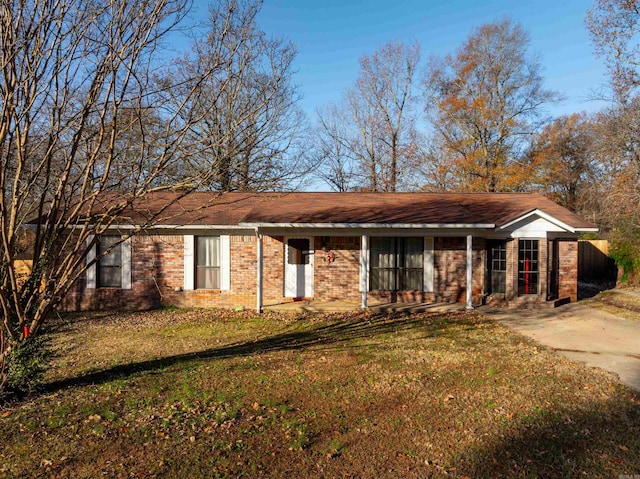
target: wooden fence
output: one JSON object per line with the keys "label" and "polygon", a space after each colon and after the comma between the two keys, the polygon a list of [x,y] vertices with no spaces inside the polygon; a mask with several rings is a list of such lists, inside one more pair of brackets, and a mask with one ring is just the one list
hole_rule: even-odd
{"label": "wooden fence", "polygon": [[580,280],[616,280],[617,270],[614,261],[608,256],[609,250],[609,244],[608,240],[580,240],[578,243],[578,276]]}

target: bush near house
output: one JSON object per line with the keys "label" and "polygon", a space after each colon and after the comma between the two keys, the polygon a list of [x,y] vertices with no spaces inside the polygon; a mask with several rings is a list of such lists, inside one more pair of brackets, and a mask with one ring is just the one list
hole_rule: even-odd
{"label": "bush near house", "polygon": [[612,232],[611,237],[610,255],[615,261],[619,269],[619,279],[622,283],[631,284],[640,284],[640,228],[636,227],[631,224],[627,224],[619,227]]}

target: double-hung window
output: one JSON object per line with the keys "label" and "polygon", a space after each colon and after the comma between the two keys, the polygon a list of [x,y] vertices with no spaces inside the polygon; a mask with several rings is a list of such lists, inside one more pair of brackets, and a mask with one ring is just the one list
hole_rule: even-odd
{"label": "double-hung window", "polygon": [[122,247],[121,238],[116,236],[101,236],[97,243],[97,252],[99,257],[97,265],[97,287],[102,288],[122,288]]}
{"label": "double-hung window", "polygon": [[420,237],[395,238],[391,237],[372,237],[370,243],[370,277],[369,290],[374,291],[423,291],[423,267],[424,239]]}
{"label": "double-hung window", "polygon": [[184,235],[184,278],[183,289],[188,290],[200,289],[217,290],[230,290],[230,237],[226,235]]}
{"label": "double-hung window", "polygon": [[103,235],[96,238],[92,237],[88,238],[87,242],[90,247],[87,253],[86,287],[89,289],[102,288],[110,288],[129,289],[132,287],[131,280],[131,240],[114,235]]}
{"label": "double-hung window", "polygon": [[196,239],[197,244],[196,249],[196,289],[220,289],[220,236],[198,236]]}
{"label": "double-hung window", "polygon": [[501,293],[505,293],[506,289],[507,260],[506,253],[506,240],[496,240],[491,242],[490,240],[487,251],[487,279],[488,293],[492,294]]}

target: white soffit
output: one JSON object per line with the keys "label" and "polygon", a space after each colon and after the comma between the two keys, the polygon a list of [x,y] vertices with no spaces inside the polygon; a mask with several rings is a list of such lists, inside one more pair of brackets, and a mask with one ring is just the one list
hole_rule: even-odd
{"label": "white soffit", "polygon": [[534,217],[544,220],[554,226],[555,228],[545,227],[545,231],[557,232],[564,231],[575,233],[577,229],[538,209],[534,210],[529,212],[512,220],[507,223],[496,228],[497,231],[515,231],[525,229],[527,225],[535,222],[539,223],[536,229],[543,225]]}

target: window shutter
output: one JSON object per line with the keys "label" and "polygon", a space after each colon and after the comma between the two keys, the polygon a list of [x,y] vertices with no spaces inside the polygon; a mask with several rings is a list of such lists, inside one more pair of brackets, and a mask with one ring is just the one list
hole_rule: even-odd
{"label": "window shutter", "polygon": [[[87,267],[85,274],[86,283],[85,285],[86,289],[96,289],[96,274],[97,270],[95,262],[94,263]],[[86,257],[86,264],[88,265],[95,260],[96,254],[96,244],[91,245],[95,239],[94,235],[90,235],[86,241],[89,248]]]}
{"label": "window shutter", "polygon": [[230,290],[230,276],[231,272],[230,257],[230,235],[220,235],[220,290]]}
{"label": "window shutter", "polygon": [[184,235],[184,275],[183,290],[193,290],[195,281],[195,260],[194,235]]}
{"label": "window shutter", "polygon": [[121,268],[122,278],[121,289],[132,289],[132,251],[131,238],[128,238],[121,243]]}
{"label": "window shutter", "polygon": [[423,292],[434,292],[434,237],[425,237],[424,240],[423,271]]}

